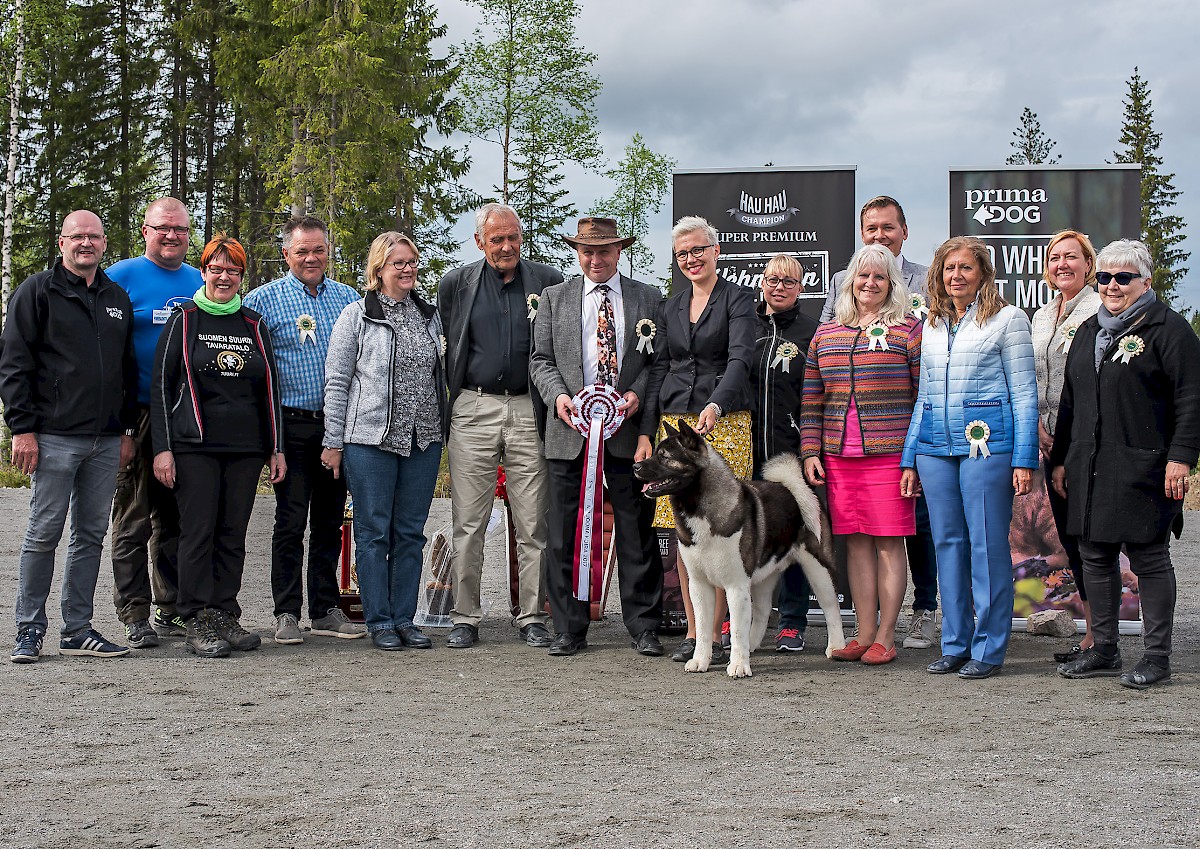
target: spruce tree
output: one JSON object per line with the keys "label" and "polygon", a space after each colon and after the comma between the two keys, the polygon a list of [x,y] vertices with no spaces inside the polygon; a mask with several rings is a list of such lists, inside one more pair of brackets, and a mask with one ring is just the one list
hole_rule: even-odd
{"label": "spruce tree", "polygon": [[1040,124],[1037,114],[1027,107],[1022,110],[1019,128],[1012,133],[1014,140],[1009,143],[1015,152],[1005,159],[1008,165],[1026,165],[1053,164],[1060,161],[1061,155],[1050,156],[1057,143],[1045,135]]}
{"label": "spruce tree", "polygon": [[1118,163],[1136,163],[1141,165],[1141,238],[1150,251],[1154,269],[1153,286],[1157,294],[1169,303],[1173,300],[1173,291],[1189,269],[1182,265],[1191,254],[1177,247],[1184,239],[1182,217],[1169,212],[1181,194],[1173,185],[1174,174],[1159,172],[1164,160],[1158,155],[1162,134],[1154,130],[1150,88],[1135,66],[1124,101],[1124,120],[1119,141],[1122,149],[1113,153]]}
{"label": "spruce tree", "polygon": [[621,234],[638,239],[625,252],[631,277],[640,269],[649,269],[655,259],[654,253],[646,244],[650,215],[660,211],[665,197],[671,186],[671,176],[677,160],[656,153],[647,147],[640,133],[635,133],[622,158],[616,167],[604,173],[615,182],[614,195],[596,202],[591,214],[608,216],[617,219]]}

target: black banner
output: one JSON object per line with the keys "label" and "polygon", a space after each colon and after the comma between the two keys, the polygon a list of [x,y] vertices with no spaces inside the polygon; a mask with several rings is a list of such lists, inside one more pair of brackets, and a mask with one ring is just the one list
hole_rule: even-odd
{"label": "black banner", "polygon": [[[854,168],[770,168],[735,170],[707,170],[675,172],[673,182],[673,221],[690,214],[704,217],[718,230],[721,252],[717,262],[718,273],[727,280],[758,290],[766,263],[779,252],[793,255],[804,268],[800,298],[802,309],[815,317],[820,314],[831,276],[845,266],[857,245]],[[677,266],[673,266],[672,289],[686,283]]]}
{"label": "black banner", "polygon": [[1031,313],[1052,299],[1053,293],[1042,279],[1047,244],[1054,233],[1071,228],[1087,234],[1097,251],[1115,239],[1140,237],[1140,166],[1123,164],[1085,167],[1061,166],[1015,166],[993,169],[951,169],[949,175],[950,204],[949,224],[951,236],[966,235],[981,237],[991,248],[1003,299]]}

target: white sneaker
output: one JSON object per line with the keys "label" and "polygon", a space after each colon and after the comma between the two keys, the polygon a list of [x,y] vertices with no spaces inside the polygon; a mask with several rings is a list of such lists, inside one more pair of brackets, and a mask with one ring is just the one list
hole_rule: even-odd
{"label": "white sneaker", "polygon": [[278,644],[289,645],[300,644],[304,642],[304,638],[299,626],[297,618],[290,614],[282,614],[276,618],[277,625],[273,640]]}
{"label": "white sneaker", "polygon": [[910,620],[910,628],[909,633],[902,643],[902,647],[908,649],[927,649],[932,648],[935,636],[934,612],[926,610],[915,610]]}
{"label": "white sneaker", "polygon": [[345,639],[354,639],[365,637],[368,629],[364,625],[351,622],[347,616],[339,607],[330,608],[326,616],[312,621],[311,626],[311,634],[329,636]]}

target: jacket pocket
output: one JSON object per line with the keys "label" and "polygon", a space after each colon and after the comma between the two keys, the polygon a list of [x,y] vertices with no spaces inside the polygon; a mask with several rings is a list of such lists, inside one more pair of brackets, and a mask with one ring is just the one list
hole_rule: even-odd
{"label": "jacket pocket", "polygon": [[928,402],[922,402],[921,413],[921,418],[918,433],[918,442],[922,444],[929,445],[933,443],[934,433],[934,427],[932,411],[932,403]]}
{"label": "jacket pocket", "polygon": [[[990,432],[988,441],[1005,441],[1009,439],[1008,430],[1011,417],[1006,410],[1004,402],[998,399],[975,399],[963,401],[964,426],[974,421],[982,421],[987,425]],[[961,438],[966,439],[965,433]]]}

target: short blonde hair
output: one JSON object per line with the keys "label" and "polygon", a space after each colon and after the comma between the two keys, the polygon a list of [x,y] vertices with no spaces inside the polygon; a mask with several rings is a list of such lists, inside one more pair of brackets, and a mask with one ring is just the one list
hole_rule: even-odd
{"label": "short blonde hair", "polygon": [[1049,264],[1049,256],[1057,244],[1067,239],[1074,239],[1079,242],[1083,253],[1089,261],[1090,265],[1084,285],[1094,285],[1097,268],[1097,254],[1089,238],[1085,235],[1075,230],[1068,229],[1056,233],[1051,239],[1047,247],[1043,267],[1043,278],[1051,290],[1058,290],[1050,275]]}
{"label": "short blonde hair", "polygon": [[803,278],[804,269],[800,262],[789,254],[779,253],[770,259],[764,269],[763,276],[764,278],[773,274],[779,276],[789,276],[799,281]]}
{"label": "short blonde hair", "polygon": [[870,244],[861,247],[856,251],[847,267],[835,305],[835,317],[839,322],[848,326],[857,326],[859,319],[859,312],[854,293],[854,280],[862,269],[883,271],[889,280],[888,298],[880,312],[879,321],[888,326],[896,326],[904,323],[910,304],[910,295],[903,279],[897,259],[886,246]]}
{"label": "short blonde hair", "polygon": [[388,231],[381,234],[374,239],[369,250],[364,269],[364,286],[367,291],[376,291],[382,284],[380,273],[392,249],[401,244],[408,246],[419,260],[419,252],[415,243],[410,237],[397,231]]}
{"label": "short blonde hair", "polygon": [[995,269],[986,245],[980,238],[969,236],[957,236],[949,239],[938,248],[928,271],[927,280],[929,319],[931,326],[937,326],[939,320],[945,320],[948,325],[957,322],[957,311],[946,289],[943,277],[945,263],[951,253],[964,249],[970,251],[979,267],[982,277],[981,285],[977,300],[976,324],[981,325],[997,314],[1007,303],[1001,296],[995,281]]}
{"label": "short blonde hair", "polygon": [[685,216],[677,221],[672,230],[672,249],[678,239],[693,232],[701,231],[705,233],[705,237],[712,245],[719,245],[719,237],[716,229],[704,218],[697,216]]}

